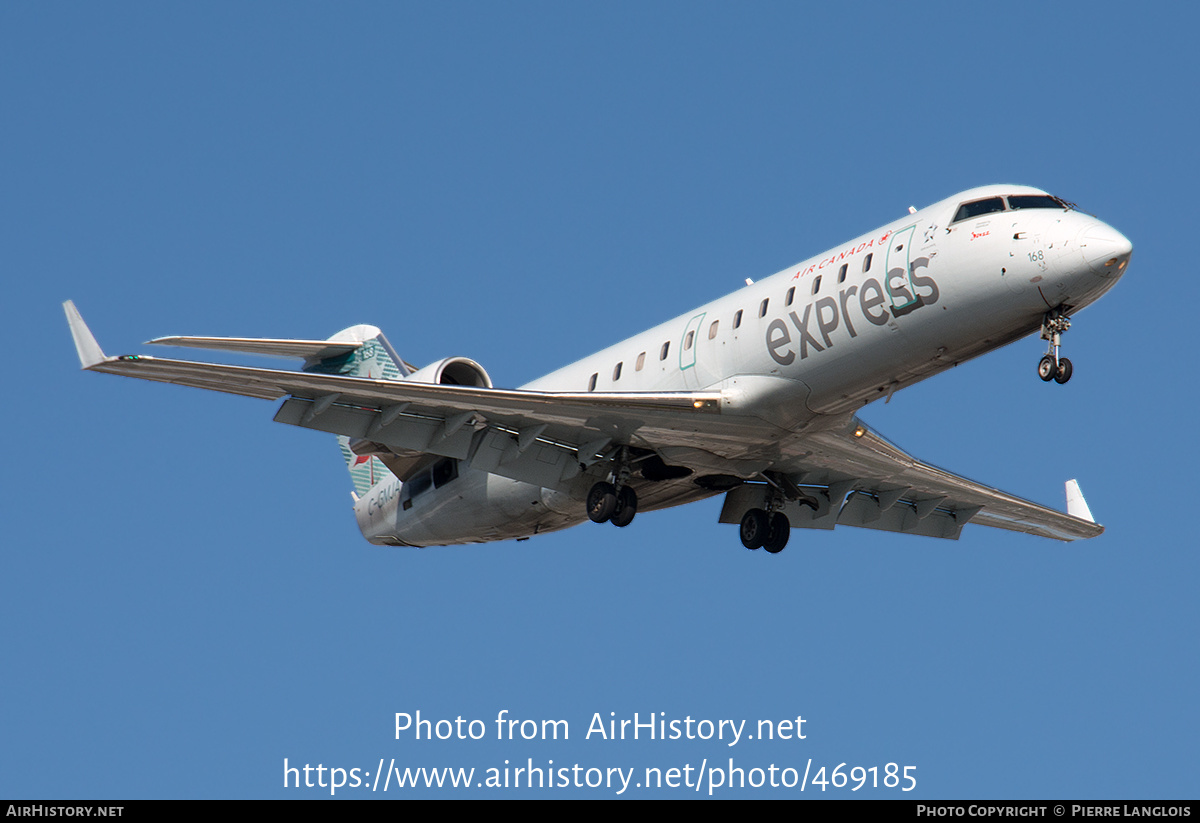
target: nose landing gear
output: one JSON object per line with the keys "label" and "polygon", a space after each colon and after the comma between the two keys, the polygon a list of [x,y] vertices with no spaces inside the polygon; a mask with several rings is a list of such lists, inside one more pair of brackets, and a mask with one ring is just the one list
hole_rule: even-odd
{"label": "nose landing gear", "polygon": [[1039,377],[1046,382],[1053,380],[1060,384],[1066,384],[1073,374],[1073,366],[1069,359],[1059,356],[1062,335],[1069,329],[1071,324],[1069,319],[1060,307],[1047,313],[1043,319],[1041,338],[1048,341],[1048,352],[1040,361],[1038,367]]}

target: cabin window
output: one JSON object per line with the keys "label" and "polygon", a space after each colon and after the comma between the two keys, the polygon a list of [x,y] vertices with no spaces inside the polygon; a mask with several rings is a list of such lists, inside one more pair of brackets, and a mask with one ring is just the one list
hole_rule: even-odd
{"label": "cabin window", "polygon": [[1003,199],[998,196],[962,204],[957,211],[952,222],[957,222],[991,213],[1003,211],[1005,208]]}
{"label": "cabin window", "polygon": [[768,309],[769,299],[765,299],[760,303],[759,314],[759,318],[765,317]]}
{"label": "cabin window", "polygon": [[664,360],[668,357],[670,341],[663,343],[660,352],[660,361]]}
{"label": "cabin window", "polygon": [[863,269],[863,273],[869,272],[873,257],[873,254],[868,254],[864,260]]}
{"label": "cabin window", "polygon": [[815,295],[819,292],[822,277],[818,276],[814,281],[812,290],[812,294]]}
{"label": "cabin window", "polygon": [[688,331],[683,346],[684,351],[687,351],[691,349],[694,339],[695,331]]}
{"label": "cabin window", "polygon": [[614,368],[613,372],[612,381],[614,382],[619,381],[622,369],[623,362],[618,362]]}
{"label": "cabin window", "polygon": [[591,377],[589,381],[588,388],[588,392],[592,392],[595,390],[598,378],[598,373],[594,373]]}
{"label": "cabin window", "polygon": [[717,336],[718,330],[719,320],[714,320],[710,326],[708,334],[708,339],[712,340]]}
{"label": "cabin window", "polygon": [[733,328],[735,329],[739,328],[742,320],[743,311],[739,309],[734,315],[733,324]]}
{"label": "cabin window", "polygon": [[785,305],[790,306],[793,302],[795,291],[795,286],[789,288],[786,294]]}
{"label": "cabin window", "polygon": [[635,369],[637,371],[641,371],[644,366],[646,356],[646,352],[641,352],[636,360]]}
{"label": "cabin window", "polygon": [[839,272],[838,281],[840,283],[844,282],[847,276],[848,264],[843,264],[840,268]]}

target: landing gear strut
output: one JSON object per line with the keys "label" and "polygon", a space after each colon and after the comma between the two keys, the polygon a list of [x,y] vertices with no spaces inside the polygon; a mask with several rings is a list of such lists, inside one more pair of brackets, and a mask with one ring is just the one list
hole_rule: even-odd
{"label": "landing gear strut", "polygon": [[1062,335],[1070,328],[1071,322],[1062,309],[1058,308],[1047,313],[1043,320],[1041,337],[1048,341],[1048,351],[1038,364],[1038,375],[1045,383],[1053,380],[1060,384],[1066,384],[1072,376],[1073,368],[1070,360],[1059,356]]}

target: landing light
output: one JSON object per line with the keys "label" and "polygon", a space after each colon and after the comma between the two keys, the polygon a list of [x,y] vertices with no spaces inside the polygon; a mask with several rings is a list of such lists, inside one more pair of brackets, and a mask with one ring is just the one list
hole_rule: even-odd
{"label": "landing light", "polygon": [[860,425],[856,427],[852,435],[856,438],[860,438],[865,435],[866,431],[867,431],[865,426]]}
{"label": "landing light", "polygon": [[1118,263],[1119,258],[1115,257],[1110,259],[1104,263],[1105,267],[1110,267]]}

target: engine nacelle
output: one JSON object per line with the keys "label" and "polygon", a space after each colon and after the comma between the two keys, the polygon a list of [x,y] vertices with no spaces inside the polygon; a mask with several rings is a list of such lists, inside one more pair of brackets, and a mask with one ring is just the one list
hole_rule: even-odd
{"label": "engine nacelle", "polygon": [[450,357],[438,361],[424,367],[409,375],[406,379],[411,381],[450,385],[460,385],[485,388],[492,388],[490,377],[483,367],[473,360],[462,357]]}

